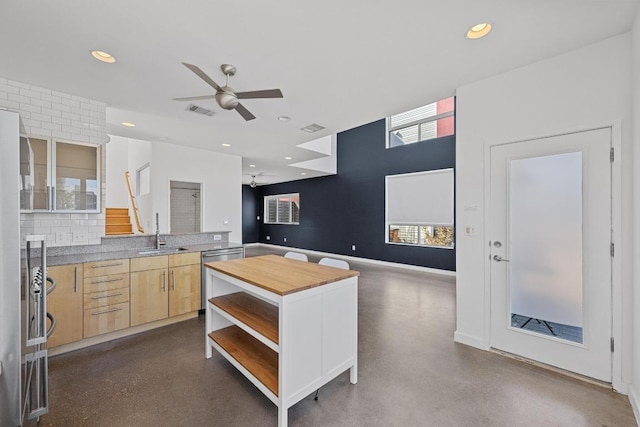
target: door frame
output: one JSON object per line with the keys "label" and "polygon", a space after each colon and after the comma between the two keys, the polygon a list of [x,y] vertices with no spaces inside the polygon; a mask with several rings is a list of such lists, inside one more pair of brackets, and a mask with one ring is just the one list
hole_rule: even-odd
{"label": "door frame", "polygon": [[167,193],[166,203],[167,223],[167,227],[168,233],[171,233],[171,182],[175,181],[192,183],[201,185],[200,186],[200,232],[204,232],[206,230],[205,217],[205,184],[202,180],[185,178],[185,179],[169,176],[167,179]]}
{"label": "door frame", "polygon": [[485,315],[484,320],[484,346],[488,351],[491,347],[491,267],[489,238],[491,207],[490,191],[491,179],[491,148],[495,146],[528,141],[605,128],[611,128],[612,145],[615,154],[611,169],[612,221],[612,239],[615,246],[615,255],[612,259],[611,269],[611,314],[612,336],[615,342],[615,350],[612,355],[612,388],[626,394],[628,390],[628,383],[623,380],[623,364],[625,348],[623,344],[630,341],[624,339],[623,330],[624,312],[622,278],[622,260],[624,256],[622,241],[622,169],[621,152],[622,142],[621,121],[617,120],[590,125],[579,126],[555,131],[500,140],[488,141],[483,141],[484,168],[484,192],[483,196],[484,208],[483,236],[484,240],[484,311]]}

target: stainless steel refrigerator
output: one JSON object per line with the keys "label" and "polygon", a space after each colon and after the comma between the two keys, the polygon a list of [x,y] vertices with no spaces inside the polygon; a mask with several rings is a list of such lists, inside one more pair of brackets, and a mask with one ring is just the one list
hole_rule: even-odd
{"label": "stainless steel refrigerator", "polygon": [[[27,236],[25,250],[21,250],[20,215],[22,193],[22,207],[26,208],[25,201],[31,189],[24,186],[31,184],[32,179],[24,177],[32,174],[33,170],[28,148],[23,146],[26,140],[20,141],[20,116],[14,112],[0,110],[0,426],[15,426],[32,424],[48,411],[48,366],[46,340],[55,325],[55,320],[50,317],[47,321],[46,295],[56,286],[52,283],[47,287],[45,236]],[[28,253],[33,252],[37,256],[29,257]]]}

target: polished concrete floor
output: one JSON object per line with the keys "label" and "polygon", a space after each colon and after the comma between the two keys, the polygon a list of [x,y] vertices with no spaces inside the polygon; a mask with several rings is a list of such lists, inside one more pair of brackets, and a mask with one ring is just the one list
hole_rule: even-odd
{"label": "polished concrete floor", "polygon": [[[455,279],[406,270],[352,262],[351,267],[361,272],[359,283],[359,383],[351,386],[347,372],[321,389],[318,402],[309,396],[289,409],[289,426],[636,426],[628,398],[607,389],[492,353],[454,343],[452,338],[455,326]],[[276,426],[277,408],[217,352],[209,361],[204,356],[204,321],[202,317],[60,356],[50,358],[50,413],[40,419],[43,426]],[[266,253],[265,248],[247,250],[248,256]]]}

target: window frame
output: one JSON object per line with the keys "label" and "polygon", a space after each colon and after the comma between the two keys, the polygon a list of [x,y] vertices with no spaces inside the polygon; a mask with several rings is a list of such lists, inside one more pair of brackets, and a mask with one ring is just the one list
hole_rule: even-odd
{"label": "window frame", "polygon": [[[300,193],[283,193],[285,194],[266,195],[263,199],[263,220],[264,224],[273,225],[300,225]],[[276,221],[269,221],[269,217],[268,202],[271,200],[276,200],[276,204],[282,198],[288,198],[289,210],[289,217],[290,221],[285,222],[279,221],[277,205],[276,206]],[[298,222],[293,221],[293,207],[292,199],[297,197],[298,203]]]}
{"label": "window frame", "polygon": [[[455,96],[450,96],[427,104],[386,117],[385,122],[386,132],[385,149],[391,149],[433,140],[448,136],[455,136],[456,132],[455,126],[456,104]],[[391,124],[392,117],[405,113],[409,111],[442,101],[449,98],[453,98],[453,110],[451,111],[427,117],[392,127]],[[420,139],[421,125],[427,123],[437,122],[437,121],[448,117],[454,117],[454,125],[453,134],[440,137],[431,138],[423,140]],[[394,146],[390,146],[391,138],[391,133],[398,130],[407,128],[418,125],[418,139],[416,142]]]}
{"label": "window frame", "polygon": [[[455,168],[443,168],[433,170],[385,175],[385,244],[406,246],[415,247],[422,247],[444,249],[455,249],[455,238]],[[394,221],[389,219],[389,191],[388,182],[389,178],[398,177],[405,177],[423,175],[429,175],[435,173],[451,171],[454,178],[454,183],[452,188],[454,205],[452,215],[452,224],[422,222],[418,223],[401,221]],[[450,227],[453,233],[451,246],[432,245],[424,243],[420,232],[420,227]],[[416,227],[418,234],[418,243],[396,242],[391,241],[391,226],[403,226]]]}
{"label": "window frame", "polygon": [[[75,141],[62,138],[56,138],[48,136],[42,136],[30,134],[20,134],[20,136],[28,140],[35,139],[47,142],[47,188],[52,193],[47,196],[47,208],[41,208],[21,209],[22,213],[100,213],[102,206],[102,159],[103,153],[101,144]],[[97,190],[96,199],[96,209],[73,210],[56,208],[57,202],[56,197],[57,185],[57,152],[56,147],[58,143],[90,147],[96,149],[96,186]]]}

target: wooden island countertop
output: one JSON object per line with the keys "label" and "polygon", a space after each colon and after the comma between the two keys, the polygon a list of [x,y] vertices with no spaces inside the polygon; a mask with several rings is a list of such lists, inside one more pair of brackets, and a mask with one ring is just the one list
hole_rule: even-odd
{"label": "wooden island countertop", "polygon": [[266,290],[282,296],[352,277],[359,276],[359,271],[345,270],[309,262],[295,260],[276,255],[264,255],[266,256],[251,257],[233,260],[205,263],[206,267],[218,271]]}

